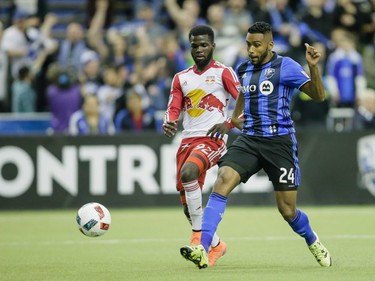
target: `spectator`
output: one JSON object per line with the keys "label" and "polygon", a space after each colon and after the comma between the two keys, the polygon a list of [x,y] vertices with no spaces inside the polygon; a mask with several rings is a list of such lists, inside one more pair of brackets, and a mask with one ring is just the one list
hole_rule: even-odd
{"label": "spectator", "polygon": [[170,32],[163,37],[163,41],[162,45],[164,46],[162,50],[163,54],[166,58],[168,62],[167,63],[167,75],[172,78],[175,73],[179,72],[188,67],[187,62],[184,51],[180,48],[177,37],[174,32]]}
{"label": "spectator", "polygon": [[54,133],[68,133],[69,125],[69,121],[72,114],[80,109],[82,101],[80,87],[79,83],[75,80],[73,75],[57,63],[54,63],[49,66],[47,73],[47,77],[50,83],[47,89],[47,98],[48,108],[52,115],[51,124]]}
{"label": "spectator", "polygon": [[36,95],[35,91],[32,86],[33,77],[29,67],[27,66],[22,66],[19,70],[18,78],[13,82],[12,89],[12,112],[17,113],[36,112]]}
{"label": "spectator", "polygon": [[[206,24],[206,19],[201,17],[201,5],[200,1],[196,0],[185,0],[181,1],[173,0],[165,0],[165,6],[170,18],[172,21],[172,29],[175,29],[182,25],[186,17],[189,17],[193,19],[193,24],[195,25]],[[178,3],[181,2],[181,5]]]}
{"label": "spectator", "polygon": [[327,64],[327,84],[333,106],[338,107],[345,107],[354,108],[357,99],[360,94],[365,92],[366,84],[366,79],[364,75],[364,64],[360,53],[356,49],[354,36],[346,31],[337,28],[333,34],[333,40],[337,47],[328,57]]}
{"label": "spectator", "polygon": [[299,23],[299,29],[301,33],[302,41],[310,44],[318,42],[324,44],[328,48],[333,48],[330,41],[330,37],[333,27],[333,19],[332,14],[326,11],[324,6],[326,2],[325,0],[305,0],[306,8],[302,9],[298,17],[300,18]]}
{"label": "spectator", "polygon": [[130,69],[132,68],[132,62],[128,52],[129,52],[129,47],[128,45],[127,38],[121,35],[119,31],[115,29],[111,29],[109,30],[108,30],[106,39],[107,39],[109,50],[108,64],[113,65],[120,66],[118,65],[123,65]]}
{"label": "spectator", "polygon": [[113,120],[114,115],[116,107],[116,100],[121,96],[122,92],[118,75],[116,69],[113,67],[107,67],[104,71],[103,77],[104,81],[103,85],[99,87],[97,94],[99,101],[101,114],[106,116],[107,119]]}
{"label": "spectator", "polygon": [[21,10],[17,10],[13,18],[13,25],[5,29],[1,43],[1,47],[7,54],[11,60],[11,71],[13,78],[17,77],[19,68],[24,65],[32,65],[43,50],[47,50],[49,54],[57,50],[57,41],[50,37],[50,32],[53,26],[56,22],[56,17],[50,14],[39,28],[37,20]]}
{"label": "spectator", "polygon": [[227,6],[225,12],[225,20],[227,24],[232,24],[238,27],[241,34],[246,34],[249,27],[253,22],[253,18],[247,6],[247,1],[245,0],[228,0],[227,2]]}
{"label": "spectator", "polygon": [[375,90],[368,88],[363,95],[360,96],[353,120],[354,129],[361,130],[361,129],[374,130],[375,128]]}
{"label": "spectator", "polygon": [[289,0],[271,0],[266,3],[267,9],[256,16],[258,21],[264,21],[270,23],[274,26],[274,35],[273,40],[275,45],[274,50],[281,55],[290,56],[297,61],[301,61],[304,56],[304,48],[305,47],[301,48],[301,38],[298,26],[298,22],[294,13],[289,4]]}
{"label": "spectator", "polygon": [[375,32],[373,36],[373,40],[372,44],[367,44],[364,48],[362,53],[363,57],[364,67],[366,79],[368,83],[368,87],[375,89],[375,38]]}
{"label": "spectator", "polygon": [[221,4],[214,4],[209,7],[207,12],[208,24],[214,29],[215,35],[215,53],[217,57],[217,60],[228,66],[233,66],[235,62],[236,58],[239,53],[241,48],[241,44],[243,44],[243,38],[240,32],[239,27],[233,24],[226,23],[225,16],[225,7]]}
{"label": "spectator", "polygon": [[[201,3],[197,0],[183,0],[180,7],[178,0],[165,0],[165,6],[169,15],[171,22],[171,28],[176,34],[178,42],[183,53],[184,52],[190,52],[190,43],[188,39],[188,35],[192,27],[196,25],[204,24],[208,21],[200,16],[201,10]],[[190,59],[190,55],[186,53],[186,57]],[[204,1],[205,3],[210,1]],[[192,60],[190,64],[193,64]]]}
{"label": "spectator", "polygon": [[28,40],[26,36],[27,23],[27,19],[28,15],[23,11],[17,10],[13,17],[13,24],[9,27],[5,29],[3,35],[1,43],[1,49],[5,52],[9,59],[10,66],[12,78],[16,78],[18,75],[18,70],[24,65],[29,63],[28,57],[27,57],[29,46]]}
{"label": "spectator", "polygon": [[[33,85],[37,93],[45,93],[47,89],[48,85],[46,74],[49,64],[54,60],[54,56],[58,48],[58,41],[51,36],[53,26],[57,23],[58,19],[54,14],[49,13],[45,15],[44,20],[40,26],[38,17],[34,16],[28,19],[27,37],[29,41],[28,58],[31,63],[35,81]],[[46,96],[43,94],[37,94],[37,111],[46,111]]]}
{"label": "spectator", "polygon": [[110,5],[109,0],[96,0],[95,5],[94,14],[90,17],[90,21],[87,31],[79,22],[73,22],[68,25],[67,28],[66,38],[62,41],[58,56],[58,62],[65,67],[72,67],[78,73],[82,71],[81,58],[87,49],[94,51],[104,62],[108,57],[109,51],[108,47],[104,42],[104,30],[106,15]]}
{"label": "spectator", "polygon": [[371,3],[367,0],[353,1],[355,0],[337,0],[335,8],[333,13],[334,19],[334,23],[335,27],[343,28],[345,30],[349,32],[357,34],[359,41],[364,41],[368,40],[368,36],[373,34],[375,30],[374,21],[371,17],[372,10]]}
{"label": "spectator", "polygon": [[69,130],[70,135],[111,135],[115,132],[114,130],[113,121],[106,118],[106,116],[101,114],[99,108],[99,101],[97,97],[92,95],[89,95],[84,97],[82,108],[74,113],[73,114],[70,119]]}
{"label": "spectator", "polygon": [[80,59],[82,55],[87,48],[84,38],[84,33],[83,28],[80,23],[72,22],[67,26],[66,33],[66,37],[60,44],[60,48],[58,52],[57,59],[58,63],[62,66],[68,69],[71,69],[77,73],[81,70],[81,66]]}
{"label": "spectator", "polygon": [[37,18],[40,23],[43,22],[48,12],[48,0],[36,0],[32,1],[28,0],[14,0],[15,5],[16,9],[20,9],[25,11],[28,14],[32,15]]}
{"label": "spectator", "polygon": [[157,128],[154,109],[151,107],[144,109],[142,105],[142,96],[138,93],[136,89],[132,88],[127,92],[125,100],[125,107],[116,114],[114,123],[115,123],[116,132],[124,132],[129,131],[140,132],[144,131],[149,130],[155,131]]}
{"label": "spectator", "polygon": [[82,96],[90,95],[97,95],[98,90],[103,84],[102,72],[100,59],[98,54],[94,51],[90,50],[86,50],[80,57],[80,62],[82,66],[82,71],[79,75],[79,79],[81,86]]}
{"label": "spectator", "polygon": [[[116,30],[123,36],[127,37],[130,50],[136,51],[137,48],[149,48],[155,46],[160,47],[161,38],[167,30],[165,26],[161,25],[156,19],[154,10],[152,8],[152,4],[147,2],[141,2],[138,10],[136,16],[132,20],[113,25],[111,28]],[[146,46],[143,45],[146,38],[148,42],[152,42],[150,45]]]}

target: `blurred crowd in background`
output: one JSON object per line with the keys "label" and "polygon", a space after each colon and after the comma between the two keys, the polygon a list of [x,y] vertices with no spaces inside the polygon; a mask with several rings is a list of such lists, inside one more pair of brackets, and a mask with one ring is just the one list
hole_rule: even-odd
{"label": "blurred crowd in background", "polygon": [[192,65],[188,35],[189,29],[198,24],[208,24],[214,29],[216,46],[214,59],[234,68],[247,57],[245,38],[249,26],[256,21],[265,21],[271,23],[274,29],[275,52],[281,55],[289,56],[305,66],[305,42],[315,46],[322,54],[320,67],[326,88],[327,98],[322,104],[311,101],[304,93],[296,92],[292,107],[292,116],[297,127],[339,131],[350,130],[375,129],[375,0],[227,0],[223,1],[195,0],[136,0],[2,0],[0,6],[0,112],[51,112],[51,128],[55,134],[112,134],[124,132],[160,131],[164,111],[167,105],[171,82],[174,74]]}

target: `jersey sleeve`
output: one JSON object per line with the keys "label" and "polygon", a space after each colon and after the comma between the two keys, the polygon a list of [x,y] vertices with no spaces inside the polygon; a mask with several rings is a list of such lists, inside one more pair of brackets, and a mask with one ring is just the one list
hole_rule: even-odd
{"label": "jersey sleeve", "polygon": [[299,63],[290,58],[284,58],[282,63],[282,67],[281,72],[283,74],[281,78],[281,82],[286,85],[290,87],[298,89],[311,80],[311,79]]}
{"label": "jersey sleeve", "polygon": [[222,79],[224,88],[236,101],[238,94],[239,90],[241,86],[237,76],[233,69],[230,67],[226,67],[223,72],[222,75]]}
{"label": "jersey sleeve", "polygon": [[180,113],[182,109],[183,101],[183,94],[180,83],[178,75],[175,75],[172,81],[172,83],[168,104],[167,109],[165,113],[164,120],[164,124],[168,121],[174,121],[179,119]]}

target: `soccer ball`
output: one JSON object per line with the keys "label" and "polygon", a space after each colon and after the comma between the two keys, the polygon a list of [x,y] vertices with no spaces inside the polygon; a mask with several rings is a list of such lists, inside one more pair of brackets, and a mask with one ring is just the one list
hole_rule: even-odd
{"label": "soccer ball", "polygon": [[91,237],[96,237],[105,234],[108,230],[111,223],[111,217],[110,213],[106,207],[99,203],[91,202],[84,205],[78,210],[76,218],[79,230],[85,235]]}

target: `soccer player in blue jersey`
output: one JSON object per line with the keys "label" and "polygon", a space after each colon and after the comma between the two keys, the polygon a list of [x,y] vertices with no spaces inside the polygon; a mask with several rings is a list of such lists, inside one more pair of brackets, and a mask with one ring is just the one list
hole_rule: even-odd
{"label": "soccer player in blue jersey", "polygon": [[[245,182],[260,169],[264,169],[273,185],[278,209],[283,218],[287,221],[293,231],[305,239],[308,247],[320,265],[324,267],[331,266],[331,257],[328,251],[319,240],[318,236],[311,228],[307,214],[296,207],[297,195],[297,189],[300,183],[300,172],[297,155],[297,142],[292,120],[290,114],[290,102],[295,88],[309,95],[314,100],[322,102],[325,98],[325,93],[318,67],[320,53],[313,47],[306,43],[306,58],[311,76],[306,74],[301,65],[290,58],[280,56],[272,51],[274,45],[271,25],[264,22],[256,22],[248,30],[246,41],[249,60],[239,65],[236,71],[242,85],[242,90],[237,99],[231,122],[243,131],[229,147],[227,153],[218,161],[219,171],[203,215],[201,244],[197,246],[185,246],[180,249],[181,256],[193,262],[199,269],[208,267],[207,251],[211,240],[222,218],[226,207],[228,194],[241,182]],[[221,138],[230,130],[230,125],[225,122],[214,126],[206,133],[213,138]]]}

